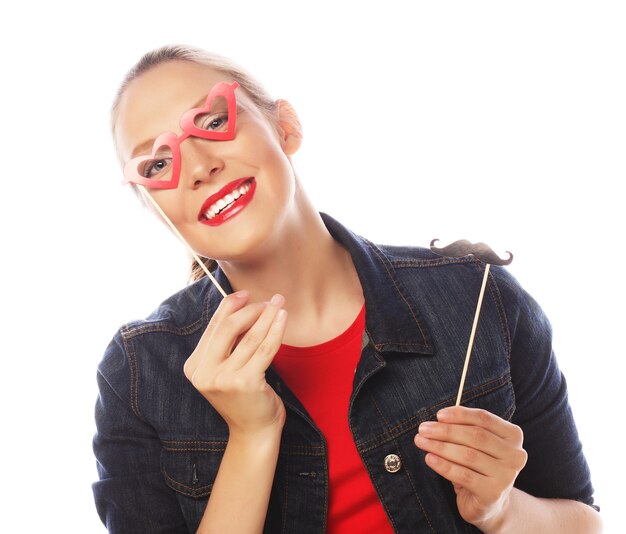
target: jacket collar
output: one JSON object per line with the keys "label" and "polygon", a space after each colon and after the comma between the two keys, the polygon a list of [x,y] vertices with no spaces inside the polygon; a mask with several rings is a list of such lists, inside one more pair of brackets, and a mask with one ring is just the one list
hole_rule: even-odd
{"label": "jacket collar", "polygon": [[[322,220],[335,240],[349,251],[356,267],[363,290],[366,304],[366,333],[377,351],[412,352],[432,354],[433,350],[426,324],[422,319],[414,295],[409,292],[396,275],[395,269],[383,250],[367,240],[353,233],[327,214],[321,213]],[[206,325],[221,301],[221,296],[217,290],[209,281],[205,280],[209,287],[203,320]],[[218,267],[214,274],[217,280],[226,292],[230,293],[232,289],[223,271]]]}
{"label": "jacket collar", "polygon": [[321,213],[322,218],[332,237],[349,251],[355,264],[364,293],[366,305],[366,332],[377,351],[412,352],[432,354],[433,350],[426,324],[421,318],[414,295],[410,293],[396,275],[395,269],[383,250],[364,238],[356,235],[328,215]]}

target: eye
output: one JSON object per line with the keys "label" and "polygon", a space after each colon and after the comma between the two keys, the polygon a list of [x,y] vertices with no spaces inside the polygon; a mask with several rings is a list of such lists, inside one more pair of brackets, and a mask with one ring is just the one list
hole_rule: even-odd
{"label": "eye", "polygon": [[164,175],[168,169],[171,165],[171,158],[167,158],[163,159],[157,159],[145,161],[142,166],[140,170],[140,175],[146,178],[158,178]]}
{"label": "eye", "polygon": [[228,123],[228,112],[221,112],[219,113],[204,114],[197,117],[196,122],[198,127],[204,130],[211,131],[222,131],[226,130]]}

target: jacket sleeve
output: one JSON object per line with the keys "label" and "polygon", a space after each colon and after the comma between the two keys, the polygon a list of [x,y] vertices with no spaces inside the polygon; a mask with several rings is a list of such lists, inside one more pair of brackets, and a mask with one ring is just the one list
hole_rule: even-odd
{"label": "jacket sleeve", "polygon": [[527,464],[516,480],[515,486],[532,495],[539,497],[577,500],[593,506],[593,490],[588,465],[584,455],[568,399],[566,380],[559,369],[552,347],[552,331],[550,323],[536,301],[521,288],[513,278],[504,274],[504,303],[513,301],[515,306],[505,305],[511,340],[511,372],[516,401],[516,410],[511,421],[520,426],[524,433],[524,447],[528,454]]}
{"label": "jacket sleeve", "polygon": [[93,484],[96,507],[101,519],[111,533],[188,533],[175,493],[165,485],[160,469],[160,442],[154,428],[139,417],[132,407],[129,362],[125,352],[121,336],[118,332],[109,346],[97,374],[99,390],[95,413],[97,430],[93,443],[100,480]]}

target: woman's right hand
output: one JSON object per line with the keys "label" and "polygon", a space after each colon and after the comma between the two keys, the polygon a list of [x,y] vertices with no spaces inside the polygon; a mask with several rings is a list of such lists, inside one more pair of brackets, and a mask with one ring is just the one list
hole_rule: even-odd
{"label": "woman's right hand", "polygon": [[224,298],[207,327],[194,351],[184,364],[184,373],[194,386],[211,404],[227,423],[231,434],[253,436],[268,430],[282,430],[286,416],[283,402],[265,379],[265,373],[279,348],[284,334],[286,322],[286,311],[282,308],[285,298],[276,294],[270,302],[248,304],[249,294],[245,291],[240,291]]}

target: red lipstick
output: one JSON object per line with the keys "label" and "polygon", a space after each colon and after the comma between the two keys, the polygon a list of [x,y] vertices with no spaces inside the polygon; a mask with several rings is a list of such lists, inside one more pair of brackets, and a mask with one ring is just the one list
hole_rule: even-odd
{"label": "red lipstick", "polygon": [[256,188],[256,182],[254,177],[245,177],[230,182],[223,187],[216,193],[207,198],[203,204],[198,215],[198,220],[203,224],[210,226],[218,226],[243,210],[252,199]]}

